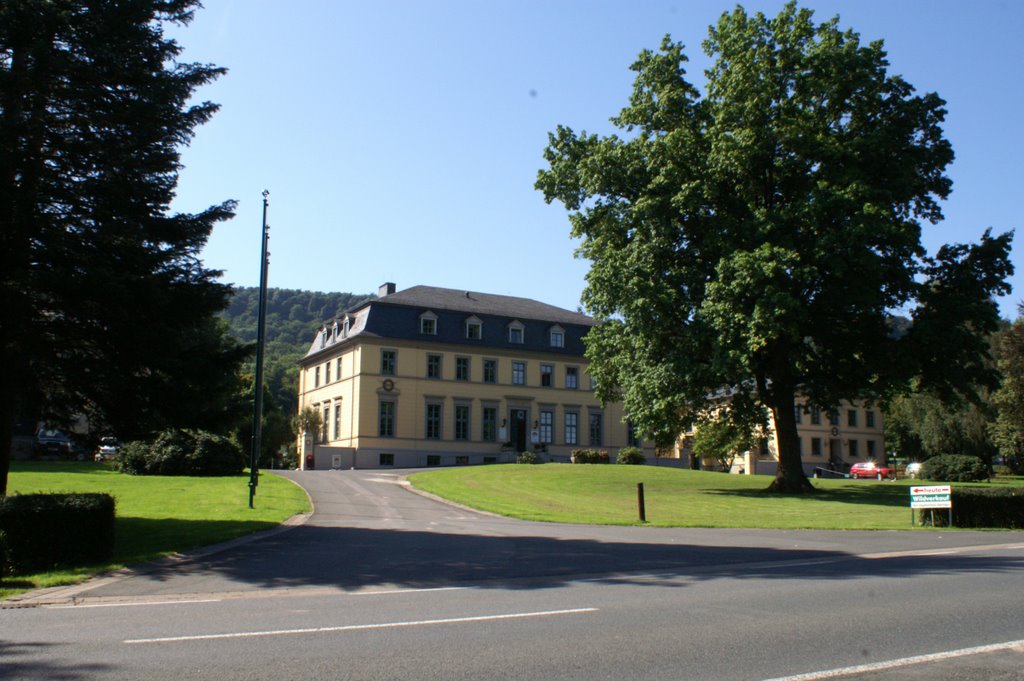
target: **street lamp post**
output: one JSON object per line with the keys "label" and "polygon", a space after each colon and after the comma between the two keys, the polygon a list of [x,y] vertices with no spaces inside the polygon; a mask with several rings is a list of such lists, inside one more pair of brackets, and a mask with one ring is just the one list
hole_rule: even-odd
{"label": "street lamp post", "polygon": [[256,356],[254,387],[254,399],[253,422],[250,457],[249,508],[254,508],[253,501],[258,483],[258,472],[262,427],[263,368],[265,335],[267,280],[269,261],[268,243],[269,237],[269,227],[267,217],[269,191],[263,190],[263,211],[260,286],[258,309]]}

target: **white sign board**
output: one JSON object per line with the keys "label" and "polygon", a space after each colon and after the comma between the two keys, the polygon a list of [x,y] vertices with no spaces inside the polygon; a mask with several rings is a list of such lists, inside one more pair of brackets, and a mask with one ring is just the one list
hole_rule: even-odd
{"label": "white sign board", "polygon": [[951,486],[947,485],[940,486],[910,486],[911,509],[932,509],[941,508],[946,509],[951,508]]}

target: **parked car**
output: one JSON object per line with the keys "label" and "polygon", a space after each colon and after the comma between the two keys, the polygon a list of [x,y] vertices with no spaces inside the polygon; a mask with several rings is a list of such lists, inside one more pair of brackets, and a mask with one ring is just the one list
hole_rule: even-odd
{"label": "parked car", "polygon": [[916,478],[920,477],[923,464],[920,462],[909,462],[905,468],[905,473],[907,477],[912,478]]}
{"label": "parked car", "polygon": [[871,460],[867,462],[862,462],[854,463],[851,467],[849,475],[852,479],[867,478],[875,478],[879,480],[886,478],[894,477],[894,470],[886,466],[881,466]]}
{"label": "parked car", "polygon": [[107,437],[101,438],[95,457],[95,461],[104,461],[113,459],[119,448],[119,443],[117,439],[108,435]]}
{"label": "parked car", "polygon": [[69,457],[75,452],[75,445],[72,439],[61,430],[49,428],[40,428],[35,435],[34,446],[34,453],[37,455],[55,455],[63,457]]}

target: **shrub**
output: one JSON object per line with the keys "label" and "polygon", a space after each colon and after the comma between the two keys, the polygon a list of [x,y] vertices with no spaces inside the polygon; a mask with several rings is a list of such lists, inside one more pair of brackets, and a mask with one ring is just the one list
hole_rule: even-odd
{"label": "shrub", "polygon": [[[1024,529],[1024,488],[1014,487],[995,487],[973,488],[953,488],[951,495],[952,512],[953,516],[952,525],[963,528],[993,528]],[[934,512],[936,525],[949,525],[949,509],[936,509]],[[923,521],[931,516],[931,511],[922,509],[919,516]]]}
{"label": "shrub", "polygon": [[516,462],[522,464],[537,464],[541,463],[540,457],[535,452],[524,451],[517,455]]}
{"label": "shrub", "polygon": [[63,565],[82,565],[107,561],[112,557],[114,546],[115,500],[110,494],[38,494],[16,495],[0,498],[0,564],[9,573],[23,573],[47,570]]}
{"label": "shrub", "polygon": [[943,455],[941,456],[933,457],[924,462],[921,474],[923,478],[936,481],[965,482],[988,480],[988,471],[984,462],[977,457],[962,455]]}
{"label": "shrub", "polygon": [[129,474],[144,475],[179,475],[214,476],[239,474],[245,467],[245,455],[233,440],[204,431],[182,430],[168,430],[161,433],[151,442],[130,442],[122,447],[118,456],[120,470]]}
{"label": "shrub", "polygon": [[608,452],[603,450],[589,449],[577,449],[571,451],[571,462],[575,464],[588,464],[609,463],[610,459]]}
{"label": "shrub", "polygon": [[617,464],[638,465],[642,465],[646,463],[646,458],[640,449],[635,447],[627,447],[619,450],[616,461]]}

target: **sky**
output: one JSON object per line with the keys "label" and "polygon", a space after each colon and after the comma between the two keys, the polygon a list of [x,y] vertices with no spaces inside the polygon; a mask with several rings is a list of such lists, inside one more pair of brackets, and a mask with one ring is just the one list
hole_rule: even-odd
{"label": "sky", "polygon": [[[534,186],[549,132],[561,125],[603,135],[617,131],[608,120],[627,105],[633,79],[629,67],[643,49],[656,49],[666,33],[687,46],[689,80],[701,87],[710,62],[700,47],[710,25],[736,5],[726,0],[363,0],[206,0],[190,25],[167,31],[185,48],[181,59],[227,67],[228,74],[199,90],[196,98],[220,103],[221,109],[184,150],[175,211],[194,212],[228,199],[238,200],[237,217],[216,227],[201,257],[207,267],[224,271],[223,280],[241,286],[258,286],[264,189],[269,191],[269,287],[331,292],[374,293],[382,282],[396,282],[398,289],[424,285],[526,297],[573,310],[578,309],[589,263],[574,257],[567,212],[560,203],[547,204]],[[838,15],[841,27],[858,31],[863,42],[884,39],[892,74],[900,74],[920,92],[937,92],[947,103],[946,134],[957,156],[947,173],[955,183],[940,224],[924,224],[923,244],[933,255],[943,243],[975,241],[990,226],[996,234],[1020,227],[1018,200],[1024,180],[1024,39],[1024,3],[1014,0],[805,0],[819,22]],[[1024,231],[1014,246],[1014,293],[999,300],[1003,316],[1013,320],[1024,297]],[[747,11],[777,15],[783,1],[742,2]]]}

